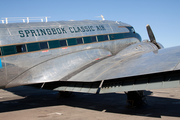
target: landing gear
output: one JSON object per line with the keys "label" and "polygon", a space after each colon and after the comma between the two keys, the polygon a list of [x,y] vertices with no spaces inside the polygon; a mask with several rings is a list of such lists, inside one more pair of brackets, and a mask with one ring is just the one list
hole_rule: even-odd
{"label": "landing gear", "polygon": [[126,107],[132,108],[137,107],[141,107],[139,106],[146,105],[147,104],[147,100],[144,94],[144,91],[128,91],[130,92],[125,92],[127,96],[127,100]]}
{"label": "landing gear", "polygon": [[59,91],[58,97],[61,98],[67,98],[71,97],[72,93],[73,92],[63,91]]}

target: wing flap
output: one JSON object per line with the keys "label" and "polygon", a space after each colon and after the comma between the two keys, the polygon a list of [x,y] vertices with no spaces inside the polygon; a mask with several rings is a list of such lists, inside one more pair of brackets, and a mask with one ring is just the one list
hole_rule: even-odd
{"label": "wing flap", "polygon": [[43,88],[43,89],[47,89],[61,91],[79,92],[90,93],[111,93],[115,92],[134,91],[143,90],[160,89],[167,88],[180,87],[180,70],[177,71],[165,72],[138,76],[132,77],[121,78],[108,80],[104,80],[103,84],[102,85],[100,89],[100,87],[101,81],[93,82],[76,82],[62,81],[47,83],[46,82]]}

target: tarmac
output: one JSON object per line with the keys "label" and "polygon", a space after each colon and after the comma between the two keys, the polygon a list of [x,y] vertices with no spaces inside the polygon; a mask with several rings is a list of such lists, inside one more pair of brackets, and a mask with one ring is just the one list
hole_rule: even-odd
{"label": "tarmac", "polygon": [[147,97],[148,104],[141,107],[135,108],[126,108],[126,95],[123,93],[99,94],[75,93],[73,93],[71,97],[67,98],[59,98],[57,91],[44,90],[40,89],[36,89],[32,87],[26,86],[21,86],[7,89],[0,89],[0,120],[121,120],[154,120],[158,119],[169,120],[169,119],[174,120],[180,120],[180,88],[161,89],[155,90],[145,91],[146,99]]}

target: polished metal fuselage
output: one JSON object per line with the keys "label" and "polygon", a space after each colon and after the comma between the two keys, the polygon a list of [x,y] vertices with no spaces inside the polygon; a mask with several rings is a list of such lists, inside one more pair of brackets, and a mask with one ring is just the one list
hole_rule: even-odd
{"label": "polished metal fuselage", "polygon": [[[1,62],[2,66],[0,70],[0,88],[3,88],[29,84],[42,83],[61,80],[67,80],[68,75],[88,64],[89,64],[97,59],[102,58],[119,53],[122,50],[130,45],[140,42],[140,39],[133,37],[129,37],[131,38],[127,38],[116,40],[110,40],[101,42],[72,46],[68,46],[63,48],[59,48],[51,49],[45,51],[41,50],[34,52],[23,53],[14,55],[1,56]],[[100,35],[116,33],[127,33],[132,32],[126,27],[130,27],[130,25],[124,23],[112,21],[93,21],[88,20],[84,21],[62,21],[58,22],[38,23],[31,23],[1,24],[0,27],[0,46],[14,45],[23,44],[41,41],[54,40],[62,40],[70,38],[86,37],[87,36]],[[40,33],[40,29],[47,30],[46,35]],[[102,24],[105,29],[97,28],[102,26]],[[81,30],[77,29],[81,28]]]}

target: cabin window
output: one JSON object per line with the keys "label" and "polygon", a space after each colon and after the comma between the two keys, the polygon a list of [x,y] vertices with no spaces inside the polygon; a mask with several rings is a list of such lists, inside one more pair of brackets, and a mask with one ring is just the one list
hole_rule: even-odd
{"label": "cabin window", "polygon": [[88,43],[97,42],[96,37],[97,36],[93,36],[91,37],[84,37],[83,40],[84,38],[84,43]]}
{"label": "cabin window", "polygon": [[40,49],[48,49],[48,45],[47,42],[40,42],[39,45],[40,45]]}
{"label": "cabin window", "polygon": [[110,36],[110,40],[120,39],[124,38],[124,35],[122,34],[111,34]]}
{"label": "cabin window", "polygon": [[83,42],[82,38],[77,38],[76,41],[77,39],[77,44],[83,44]]}
{"label": "cabin window", "polygon": [[66,40],[60,40],[60,45],[61,47],[66,46],[67,46]]}
{"label": "cabin window", "polygon": [[96,37],[97,36],[92,36],[91,38],[92,42],[97,42]]}
{"label": "cabin window", "polygon": [[97,36],[98,40],[99,41],[103,41],[108,40],[108,36],[106,35],[99,35],[101,36]]}
{"label": "cabin window", "polygon": [[56,41],[48,41],[50,49],[51,48],[56,48],[60,47],[60,43],[59,40],[54,40]]}
{"label": "cabin window", "polygon": [[76,38],[71,38],[73,39],[67,39],[68,46],[77,45],[77,43]]}
{"label": "cabin window", "polygon": [[104,41],[105,40],[103,35],[99,36],[97,36],[99,42],[100,41]]}
{"label": "cabin window", "polygon": [[84,43],[91,43],[92,41],[91,42],[91,37],[84,37],[83,40],[84,38]]}
{"label": "cabin window", "polygon": [[28,45],[27,43],[27,48],[29,52],[34,51],[40,50],[40,47],[38,43],[29,43]]}
{"label": "cabin window", "polygon": [[110,40],[108,38],[108,35],[104,35],[104,39],[106,40]]}
{"label": "cabin window", "polygon": [[110,36],[110,40],[114,40],[115,37],[112,33]]}
{"label": "cabin window", "polygon": [[16,47],[14,46],[5,46],[3,47],[2,48],[2,55],[5,55],[16,54]]}
{"label": "cabin window", "polygon": [[26,52],[26,46],[24,45],[16,45],[16,49],[17,53]]}

